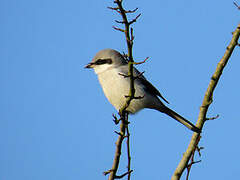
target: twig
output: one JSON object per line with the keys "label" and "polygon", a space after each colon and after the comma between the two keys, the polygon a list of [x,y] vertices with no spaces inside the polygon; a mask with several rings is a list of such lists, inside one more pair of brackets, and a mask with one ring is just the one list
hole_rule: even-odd
{"label": "twig", "polygon": [[105,176],[111,172],[113,170],[111,169],[107,171],[102,172],[104,173],[102,174],[105,175]]}
{"label": "twig", "polygon": [[120,32],[124,32],[126,31],[120,28],[118,28],[114,26],[113,27],[114,29],[120,31]]}
{"label": "twig", "polygon": [[116,23],[122,24],[126,23],[123,21],[115,20]]}
{"label": "twig", "polygon": [[114,114],[112,114],[113,120],[116,125],[121,121],[121,118],[118,119],[116,115]]}
{"label": "twig", "polygon": [[215,117],[207,118],[205,119],[208,120],[214,120],[220,117],[219,116],[218,113]]}
{"label": "twig", "polygon": [[150,57],[146,57],[143,61],[139,62],[134,62],[135,65],[139,65],[145,63],[149,58]]}
{"label": "twig", "polygon": [[[127,175],[129,175],[130,175],[133,170],[131,170],[119,176],[115,176],[115,179],[120,179]],[[131,176],[127,176],[129,177]]]}
{"label": "twig", "polygon": [[[200,108],[198,119],[196,126],[200,129],[202,129],[205,122],[207,112],[210,105],[212,100],[213,93],[222,74],[223,70],[227,63],[234,49],[237,45],[240,34],[240,23],[233,34],[232,39],[225,52],[225,53],[220,61],[217,66],[216,70],[211,79],[208,87],[203,100],[202,105]],[[194,152],[195,148],[197,145],[196,143],[198,138],[201,134],[194,133],[187,149],[177,167],[172,177],[172,180],[179,180],[189,161],[193,152]]]}
{"label": "twig", "polygon": [[237,10],[240,10],[240,6],[235,2],[232,3],[239,9]]}
{"label": "twig", "polygon": [[134,13],[139,9],[137,8],[133,9],[135,10],[128,10],[126,11],[125,9],[125,13]]}
{"label": "twig", "polygon": [[115,7],[106,7],[112,10],[118,11],[120,9],[117,7],[113,8]]}

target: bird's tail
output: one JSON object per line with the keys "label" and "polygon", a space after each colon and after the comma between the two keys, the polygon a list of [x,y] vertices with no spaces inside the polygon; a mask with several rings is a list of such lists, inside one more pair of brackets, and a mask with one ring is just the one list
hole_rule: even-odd
{"label": "bird's tail", "polygon": [[169,108],[165,106],[164,107],[160,107],[162,108],[158,110],[168,115],[174,119],[181,123],[188,128],[193,131],[197,133],[199,133],[202,131],[194,125],[192,123],[181,116],[174,111]]}

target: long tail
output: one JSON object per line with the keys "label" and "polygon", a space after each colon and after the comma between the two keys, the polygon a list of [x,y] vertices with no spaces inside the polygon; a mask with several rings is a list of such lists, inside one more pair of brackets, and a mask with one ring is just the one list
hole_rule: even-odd
{"label": "long tail", "polygon": [[181,123],[188,128],[193,131],[199,133],[202,131],[194,125],[192,123],[181,116],[174,111],[169,108],[165,106],[163,107],[160,108],[162,109],[158,109],[159,111],[164,113],[168,115],[174,119]]}

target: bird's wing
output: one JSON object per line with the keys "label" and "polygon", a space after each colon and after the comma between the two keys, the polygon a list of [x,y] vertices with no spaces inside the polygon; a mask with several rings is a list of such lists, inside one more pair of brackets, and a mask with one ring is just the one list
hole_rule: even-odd
{"label": "bird's wing", "polygon": [[134,69],[134,76],[138,78],[135,80],[140,81],[140,83],[144,85],[146,91],[150,93],[151,94],[158,96],[164,100],[165,102],[169,104],[169,103],[161,94],[146,78],[135,68]]}

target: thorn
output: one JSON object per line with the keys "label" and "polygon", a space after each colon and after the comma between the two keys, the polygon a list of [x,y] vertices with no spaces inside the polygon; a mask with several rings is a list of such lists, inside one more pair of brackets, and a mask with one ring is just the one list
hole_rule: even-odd
{"label": "thorn", "polygon": [[120,28],[116,28],[118,27],[113,26],[114,29],[122,32],[124,32],[126,31]]}
{"label": "thorn", "polygon": [[115,10],[115,11],[119,10],[119,7],[107,7],[108,9]]}
{"label": "thorn", "polygon": [[137,65],[145,63],[149,58],[150,57],[147,57],[143,60],[145,61],[137,62],[132,63],[136,65]]}
{"label": "thorn", "polygon": [[106,171],[103,172],[103,176],[104,174],[105,176],[113,171],[111,168],[110,170]]}
{"label": "thorn", "polygon": [[107,8],[117,12],[117,13],[121,14],[120,9],[119,11],[119,7],[114,7],[116,8],[112,7],[107,7]]}
{"label": "thorn", "polygon": [[137,21],[137,20],[141,15],[141,13],[137,15],[133,20],[128,23],[129,25]]}
{"label": "thorn", "polygon": [[125,9],[125,13],[134,13],[139,9],[137,8],[133,9],[135,10],[130,10],[126,11]]}
{"label": "thorn", "polygon": [[187,165],[187,168],[191,167],[193,164],[200,163],[202,161],[200,160],[196,161],[194,161]]}
{"label": "thorn", "polygon": [[209,118],[204,119],[206,120],[214,120],[218,118],[219,118],[219,114],[218,113],[215,117]]}
{"label": "thorn", "polygon": [[115,179],[120,179],[129,174],[133,172],[133,170],[131,170],[119,176],[115,176]]}
{"label": "thorn", "polygon": [[115,22],[121,24],[125,24],[125,21],[121,21],[115,20]]}

